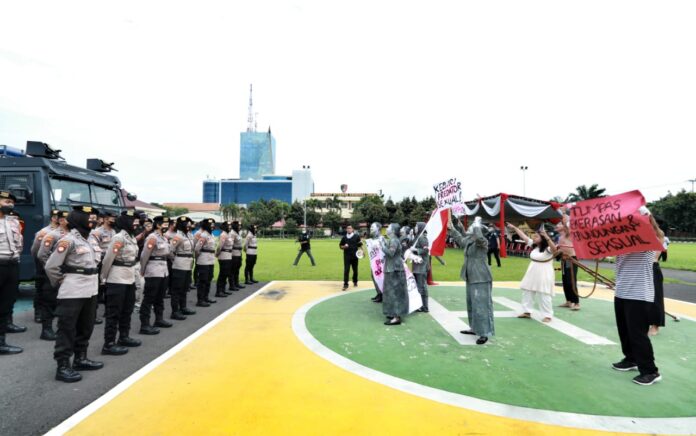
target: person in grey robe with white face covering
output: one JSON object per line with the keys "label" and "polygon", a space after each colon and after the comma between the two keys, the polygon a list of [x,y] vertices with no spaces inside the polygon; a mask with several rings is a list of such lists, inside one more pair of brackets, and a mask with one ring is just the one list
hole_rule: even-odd
{"label": "person in grey robe with white face covering", "polygon": [[388,319],[384,325],[397,325],[401,324],[402,316],[408,314],[409,305],[406,279],[404,269],[404,262],[402,256],[402,247],[399,238],[399,232],[400,226],[392,222],[387,229],[388,241],[381,237],[380,241],[382,249],[384,253],[384,268],[385,274],[383,296],[383,313]]}

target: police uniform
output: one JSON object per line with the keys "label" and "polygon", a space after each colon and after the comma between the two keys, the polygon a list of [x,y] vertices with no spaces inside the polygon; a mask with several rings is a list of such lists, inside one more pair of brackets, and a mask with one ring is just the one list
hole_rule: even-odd
{"label": "police uniform", "polygon": [[[9,215],[12,208],[8,206],[2,206],[2,216],[0,220],[0,355],[21,353],[23,348],[7,345],[5,341],[8,325],[11,321],[12,310],[17,296],[19,280],[19,261],[23,246],[23,240],[19,220],[16,216]],[[7,191],[0,191],[0,199],[16,201],[15,196]]]}
{"label": "police uniform", "polygon": [[239,234],[239,227],[238,223],[234,222],[233,227],[230,232],[230,235],[233,241],[232,253],[231,290],[237,291],[246,287],[239,283],[239,274],[242,264],[242,251],[243,245],[241,236]]}
{"label": "police uniform", "polygon": [[172,312],[171,318],[177,320],[182,320],[186,319],[186,315],[192,315],[196,312],[187,308],[186,294],[191,284],[191,272],[193,264],[193,256],[194,240],[190,233],[185,229],[188,221],[185,217],[180,217],[177,221],[177,232],[170,242],[170,252],[169,256],[172,261],[172,271],[170,283],[171,304]]}
{"label": "police uniform", "polygon": [[[164,307],[164,297],[167,289],[169,276],[168,261],[170,250],[169,242],[160,229],[167,228],[170,220],[166,217],[156,217],[155,226],[159,224],[161,228],[152,232],[144,242],[140,258],[140,273],[145,279],[143,301],[139,313],[141,324],[140,334],[152,335],[159,333],[158,327],[170,328],[173,324],[163,319]],[[150,325],[150,309],[154,307],[155,319],[154,327]]]}
{"label": "police uniform", "polygon": [[44,265],[37,260],[37,255],[42,243],[43,238],[49,233],[58,227],[57,221],[53,223],[53,218],[57,218],[60,214],[60,210],[52,210],[51,215],[51,221],[49,225],[39,230],[35,235],[34,240],[30,249],[30,254],[34,260],[35,268],[35,291],[33,303],[34,307],[34,314],[35,322],[41,323],[42,317],[45,311],[45,303],[42,302],[42,292],[46,279],[44,268]]}
{"label": "police uniform", "polygon": [[[140,341],[129,337],[131,318],[135,302],[135,279],[138,251],[138,244],[133,234],[134,211],[127,211],[117,218],[117,225],[120,231],[113,237],[104,257],[100,274],[102,283],[106,283],[106,306],[103,354],[118,355],[124,354],[128,351],[126,347],[135,347],[141,345]],[[117,331],[119,335],[118,345],[116,343],[116,335]]]}
{"label": "police uniform", "polygon": [[228,281],[229,281],[229,289],[231,292],[235,288],[231,279],[232,267],[232,261],[233,239],[229,234],[230,228],[230,222],[226,222],[221,225],[222,231],[216,251],[219,267],[216,288],[216,297],[226,297],[232,293],[226,292],[225,288]]}
{"label": "police uniform", "polygon": [[[56,336],[53,330],[53,322],[57,301],[56,301],[58,289],[52,286],[47,278],[38,290],[39,294],[39,307],[41,310],[42,331],[39,339],[48,340],[55,340]],[[36,255],[37,264],[41,266],[42,272],[48,259],[55,249],[58,241],[67,234],[67,230],[60,226],[45,235],[42,239]],[[68,213],[66,212],[60,212],[62,218],[66,218]]]}
{"label": "police uniform", "polygon": [[245,271],[244,269],[245,277],[245,284],[254,284],[259,282],[254,279],[253,272],[257,259],[257,239],[254,231],[250,228],[245,238],[244,243],[244,250],[246,254]]}
{"label": "police uniform", "polygon": [[196,306],[203,307],[207,307],[217,301],[209,298],[210,287],[214,272],[215,252],[215,239],[211,233],[214,227],[215,220],[211,219],[206,219],[201,224],[201,230],[198,232],[194,250],[196,258],[196,266],[198,270],[197,297],[197,301]]}
{"label": "police uniform", "polygon": [[[68,220],[70,231],[58,241],[55,249],[46,262],[45,269],[47,277],[53,287],[58,289],[57,298],[56,317],[58,318],[54,357],[58,364],[56,379],[67,382],[79,381],[83,377],[74,370],[93,370],[102,368],[104,364],[87,359],[87,350],[93,329],[99,282],[98,267],[99,256],[94,247],[87,239],[91,223],[88,216],[97,213],[92,207],[82,206],[69,213]],[[70,359],[74,352],[75,358],[71,368]]]}
{"label": "police uniform", "polygon": [[[98,255],[99,264],[98,267],[101,273],[102,261],[112,240],[116,233],[112,223],[109,227],[102,225],[92,231],[89,237],[89,242],[93,244]],[[97,305],[101,302],[105,304],[105,294],[106,286],[100,283],[99,288]],[[104,214],[104,220],[107,220],[113,216],[109,213]],[[96,315],[96,323],[101,324],[102,320]]]}

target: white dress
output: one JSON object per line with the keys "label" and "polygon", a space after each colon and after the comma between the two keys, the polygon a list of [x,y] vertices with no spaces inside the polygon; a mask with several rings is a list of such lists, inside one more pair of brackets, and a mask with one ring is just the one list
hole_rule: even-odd
{"label": "white dress", "polygon": [[541,252],[535,247],[530,254],[531,262],[523,279],[520,284],[521,289],[527,291],[537,292],[550,295],[554,295],[555,277],[555,272],[554,270],[551,251],[547,248],[545,252]]}

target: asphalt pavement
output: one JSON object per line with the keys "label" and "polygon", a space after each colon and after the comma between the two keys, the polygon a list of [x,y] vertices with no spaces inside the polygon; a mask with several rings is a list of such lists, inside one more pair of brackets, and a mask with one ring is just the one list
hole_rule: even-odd
{"label": "asphalt pavement", "polygon": [[[140,323],[137,312],[132,315],[131,336],[143,341],[142,346],[130,349],[125,356],[101,356],[104,324],[96,325],[89,345],[88,358],[104,362],[104,368],[97,371],[82,371],[83,380],[76,383],[65,383],[54,380],[56,364],[52,357],[54,342],[40,340],[41,325],[34,323],[30,300],[33,293],[22,293],[15,308],[14,323],[28,327],[28,332],[6,335],[7,343],[25,348],[19,355],[0,356],[0,435],[38,435],[43,434],[95,400],[138,370],[158,357],[222,313],[262,287],[265,283],[251,285],[227,298],[214,298],[218,302],[207,308],[195,307],[196,290],[188,292],[188,306],[198,312],[182,322],[168,319],[170,312],[169,299],[165,300],[165,317],[175,324],[172,328],[162,328],[160,334],[152,336],[138,335]],[[100,304],[99,315],[103,314],[104,306]],[[108,434],[109,430],[104,428],[104,433]]]}

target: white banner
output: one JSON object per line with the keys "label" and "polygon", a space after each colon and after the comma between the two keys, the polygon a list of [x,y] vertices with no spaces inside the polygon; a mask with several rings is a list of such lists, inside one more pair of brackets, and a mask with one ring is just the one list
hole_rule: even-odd
{"label": "white banner", "polygon": [[409,313],[412,313],[423,306],[422,298],[417,288],[417,284],[415,278],[413,274],[404,261],[404,269],[405,271],[408,294],[409,306]]}
{"label": "white banner", "polygon": [[443,182],[433,185],[436,200],[438,208],[450,207],[452,204],[461,202],[461,183],[454,177]]}
{"label": "white banner", "polygon": [[372,239],[366,239],[370,264],[378,292],[382,292],[384,281],[384,255],[378,240]]}

